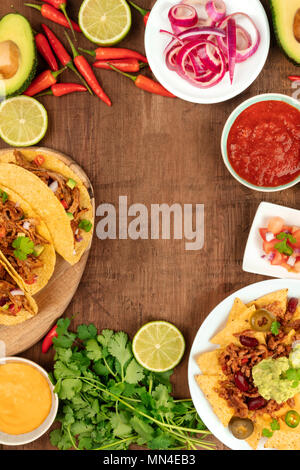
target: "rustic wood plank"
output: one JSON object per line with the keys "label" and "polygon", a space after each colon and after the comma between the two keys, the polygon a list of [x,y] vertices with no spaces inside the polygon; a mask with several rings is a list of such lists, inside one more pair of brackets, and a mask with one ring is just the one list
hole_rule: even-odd
{"label": "rustic wood plank", "polygon": [[[242,258],[250,226],[258,204],[263,200],[298,208],[300,201],[296,186],[282,193],[265,194],[252,191],[238,184],[225,169],[220,152],[220,139],[223,126],[231,111],[244,100],[256,94],[273,91],[291,95],[292,91],[287,75],[298,72],[296,68],[286,60],[273,41],[271,51],[264,70],[252,86],[241,95],[228,102],[215,105],[197,105],[181,101],[152,96],[135,88],[131,82],[109,71],[96,71],[113,104],[111,110],[95,98],[85,94],[62,98],[46,97],[42,99],[49,112],[50,123],[49,130],[42,144],[59,150],[71,156],[85,169],[94,186],[96,205],[105,202],[117,205],[119,195],[128,195],[128,204],[140,202],[148,207],[155,203],[205,204],[205,245],[201,251],[190,252],[184,251],[184,241],[130,240],[111,240],[101,241],[94,237],[90,258],[77,293],[66,311],[66,315],[78,314],[73,322],[74,326],[91,320],[100,328],[124,329],[131,335],[145,322],[154,319],[172,320],[182,331],[187,341],[187,351],[173,378],[175,396],[188,397],[187,366],[189,349],[199,326],[215,305],[237,289],[265,278],[242,272]],[[139,14],[134,12],[133,30],[122,44],[143,51],[143,23]],[[53,351],[43,356],[39,343],[22,354],[50,370],[52,366]],[[23,0],[14,0],[14,7],[30,19],[35,29],[39,31],[40,15],[23,6]],[[47,435],[24,449],[52,449]],[[0,8],[1,15],[11,10],[11,0],[2,0]],[[71,15],[75,18],[81,0],[72,0]],[[141,6],[150,8],[155,2],[151,0],[140,0]],[[63,29],[54,25],[53,29],[63,39]],[[87,48],[91,46],[84,38],[80,38],[80,44]],[[74,80],[73,76],[67,72],[63,81]]]}

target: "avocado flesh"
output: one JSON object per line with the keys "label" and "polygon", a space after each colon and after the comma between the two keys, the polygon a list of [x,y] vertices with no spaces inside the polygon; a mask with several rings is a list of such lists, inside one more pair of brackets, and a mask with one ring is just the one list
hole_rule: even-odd
{"label": "avocado flesh", "polygon": [[300,7],[300,0],[270,0],[272,12],[274,28],[277,39],[278,42],[288,58],[297,65],[300,65],[300,44],[295,37],[294,32],[294,24],[295,16]]}
{"label": "avocado flesh", "polygon": [[37,57],[34,36],[30,25],[26,18],[19,14],[9,14],[0,19],[0,43],[7,41],[13,41],[19,49],[20,54],[19,59],[19,67],[16,73],[13,77],[6,79],[0,78],[0,96],[5,97],[9,97],[21,94],[27,89],[35,74],[37,62]]}

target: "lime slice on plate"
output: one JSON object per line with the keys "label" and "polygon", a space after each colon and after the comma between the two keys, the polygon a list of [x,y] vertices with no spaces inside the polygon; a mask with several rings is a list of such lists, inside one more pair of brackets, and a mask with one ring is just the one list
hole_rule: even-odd
{"label": "lime slice on plate", "polygon": [[97,44],[106,46],[115,44],[121,41],[129,32],[131,25],[131,11],[125,0],[85,0],[82,4],[79,13],[79,25],[84,35],[91,41]]}
{"label": "lime slice on plate", "polygon": [[3,101],[0,106],[0,137],[8,144],[12,146],[31,146],[37,144],[44,136],[47,130],[48,124],[48,119],[47,112],[43,105],[33,98],[25,96],[17,96]]}
{"label": "lime slice on plate", "polygon": [[144,325],[136,334],[132,342],[133,353],[137,361],[145,368],[155,372],[165,372],[175,367],[181,360],[185,350],[185,341],[183,336],[179,330],[172,324],[164,321],[154,321]]}

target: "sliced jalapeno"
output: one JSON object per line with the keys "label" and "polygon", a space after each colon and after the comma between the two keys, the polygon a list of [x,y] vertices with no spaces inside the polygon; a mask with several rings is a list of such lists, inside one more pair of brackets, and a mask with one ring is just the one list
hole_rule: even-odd
{"label": "sliced jalapeno", "polygon": [[276,320],[275,316],[271,313],[264,309],[257,309],[252,315],[250,319],[250,323],[251,327],[253,330],[262,332],[266,332],[270,331],[272,323]]}
{"label": "sliced jalapeno", "polygon": [[300,416],[297,411],[293,410],[288,411],[285,416],[285,421],[288,426],[292,428],[296,428],[299,425],[300,421]]}

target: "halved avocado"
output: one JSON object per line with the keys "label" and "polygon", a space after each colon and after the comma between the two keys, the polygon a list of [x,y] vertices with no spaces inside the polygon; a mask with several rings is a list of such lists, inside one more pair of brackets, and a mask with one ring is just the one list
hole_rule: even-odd
{"label": "halved avocado", "polygon": [[297,65],[300,65],[300,0],[270,0],[270,4],[272,12],[273,21],[275,33],[279,44],[289,59]]}
{"label": "halved avocado", "polygon": [[22,94],[27,88],[35,75],[37,63],[37,56],[34,37],[30,24],[26,18],[19,14],[9,14],[0,19],[0,96],[8,97]]}

